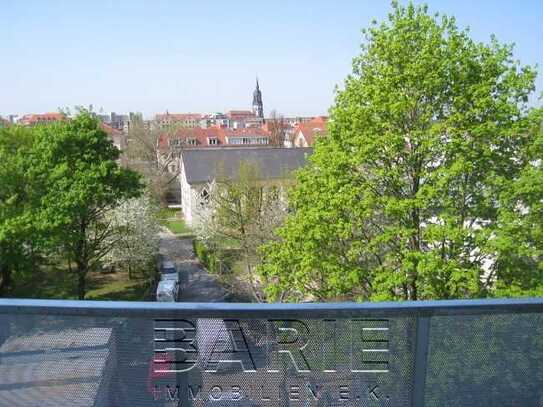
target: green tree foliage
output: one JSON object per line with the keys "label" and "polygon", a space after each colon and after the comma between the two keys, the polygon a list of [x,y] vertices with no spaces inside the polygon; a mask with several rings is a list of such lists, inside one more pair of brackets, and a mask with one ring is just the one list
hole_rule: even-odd
{"label": "green tree foliage", "polygon": [[142,188],[139,175],[118,165],[119,152],[109,140],[107,134],[101,129],[98,121],[87,112],[83,111],[74,119],[34,128],[34,139],[26,161],[26,179],[31,188],[30,200],[34,210],[34,225],[45,238],[49,248],[58,248],[70,264],[74,264],[78,280],[78,297],[83,300],[86,290],[86,277],[88,272],[97,265],[110,248],[101,244],[114,232],[114,228],[104,215],[109,210],[116,206],[120,200],[138,196]]}
{"label": "green tree foliage", "polygon": [[543,109],[534,109],[531,113],[529,119],[529,133],[535,135],[533,142],[527,146],[524,157],[527,162],[517,178],[512,182],[509,188],[503,190],[500,197],[500,206],[498,212],[498,224],[493,238],[489,243],[496,253],[496,263],[492,270],[492,277],[496,279],[496,286],[495,295],[506,296],[543,296],[543,169],[541,160],[543,156]]}
{"label": "green tree foliage", "polygon": [[265,299],[260,280],[254,271],[255,266],[260,260],[258,252],[258,247],[273,237],[273,232],[283,221],[285,214],[285,205],[281,197],[281,192],[288,176],[282,182],[274,181],[263,181],[261,176],[259,167],[251,163],[241,161],[236,177],[230,178],[219,176],[219,179],[208,184],[202,192],[201,205],[203,206],[200,225],[197,231],[199,238],[212,248],[220,248],[226,243],[239,249],[244,267],[243,278],[250,286],[255,299],[260,302]]}
{"label": "green tree foliage", "polygon": [[27,153],[32,141],[30,130],[18,127],[0,128],[0,274],[0,293],[4,293],[13,284],[13,273],[25,271],[31,264],[35,242],[30,219],[31,212],[28,201],[28,189],[25,180],[25,161]]}
{"label": "green tree foliage", "polygon": [[[347,77],[343,90],[338,91],[329,126],[329,136],[318,141],[309,165],[299,173],[297,186],[290,199],[292,213],[278,232],[280,240],[263,247],[264,262],[259,271],[271,282],[270,295],[277,297],[284,289],[291,290],[290,300],[297,300],[310,296],[318,299],[345,298],[382,300],[394,299],[461,298],[483,296],[517,278],[499,270],[506,267],[496,246],[500,242],[501,253],[505,253],[512,242],[504,237],[517,219],[513,210],[503,211],[500,199],[512,194],[527,193],[521,180],[538,176],[525,169],[530,159],[526,153],[533,140],[533,129],[527,125],[527,100],[534,87],[535,71],[512,60],[512,46],[500,44],[494,37],[489,44],[475,43],[465,31],[458,29],[454,18],[429,14],[425,6],[400,6],[395,1],[387,21],[365,30],[361,54],[353,60],[353,73]],[[523,289],[534,285],[539,276],[522,278]],[[516,264],[509,264],[509,274],[516,272]]]}

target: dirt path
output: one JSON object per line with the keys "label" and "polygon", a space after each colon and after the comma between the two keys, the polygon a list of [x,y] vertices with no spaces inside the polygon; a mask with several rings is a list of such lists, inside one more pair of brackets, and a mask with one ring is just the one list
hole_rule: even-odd
{"label": "dirt path", "polygon": [[210,275],[197,258],[193,249],[191,237],[177,237],[166,229],[159,233],[160,243],[160,253],[169,257],[176,265],[180,275],[180,292],[178,302],[220,302],[227,301],[231,298],[228,292],[214,276]]}

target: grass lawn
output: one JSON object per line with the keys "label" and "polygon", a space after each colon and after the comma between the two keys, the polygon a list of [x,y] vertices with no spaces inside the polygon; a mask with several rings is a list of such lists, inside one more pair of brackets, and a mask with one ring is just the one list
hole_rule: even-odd
{"label": "grass lawn", "polygon": [[172,233],[177,234],[191,234],[192,232],[185,224],[183,220],[171,219],[167,219],[165,220],[161,220],[161,225],[167,227]]}
{"label": "grass lawn", "polygon": [[158,212],[158,218],[161,219],[171,219],[175,218],[180,215],[180,210],[176,208],[160,208]]}
{"label": "grass lawn", "polygon": [[192,234],[191,229],[187,227],[183,219],[180,218],[181,213],[179,209],[173,208],[161,208],[158,213],[158,217],[161,225],[169,229],[173,233],[179,235],[185,235]]}
{"label": "grass lawn", "polygon": [[[37,272],[32,277],[23,282],[18,282],[9,296],[15,298],[65,299],[77,299],[77,281],[74,273],[70,274],[67,269],[52,268]],[[149,284],[146,280],[136,279],[129,279],[127,272],[103,273],[94,272],[89,274],[87,281],[87,292],[86,299],[93,300],[140,301],[148,300]]]}
{"label": "grass lawn", "polygon": [[94,288],[89,290],[86,296],[86,299],[93,300],[106,300],[129,301],[138,301],[149,300],[149,283],[145,280],[134,279],[130,280],[128,277],[128,273],[120,272],[99,276],[93,276],[92,282],[94,283]]}

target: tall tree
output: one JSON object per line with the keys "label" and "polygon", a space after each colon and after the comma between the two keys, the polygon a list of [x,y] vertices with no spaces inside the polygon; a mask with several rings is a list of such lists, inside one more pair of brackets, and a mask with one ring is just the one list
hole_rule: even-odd
{"label": "tall tree", "polygon": [[288,127],[283,116],[278,114],[274,109],[270,115],[270,117],[267,121],[268,128],[270,133],[270,145],[281,147],[283,146],[287,135],[287,131]]}
{"label": "tall tree", "polygon": [[113,233],[103,242],[104,246],[109,247],[109,251],[104,257],[104,262],[111,266],[127,270],[130,278],[138,271],[145,277],[150,279],[154,277],[154,261],[158,253],[159,243],[158,235],[160,227],[157,217],[158,207],[152,197],[148,193],[140,197],[123,200],[119,205],[106,214],[106,219],[111,222]]}
{"label": "tall tree", "polygon": [[264,248],[263,276],[273,281],[272,290],[290,289],[294,300],[310,295],[317,298],[396,299],[459,298],[485,295],[495,288],[496,274],[490,271],[496,263],[496,252],[490,243],[494,238],[499,216],[499,196],[509,188],[527,162],[526,147],[532,140],[532,134],[526,126],[527,102],[536,75],[533,69],[513,61],[512,46],[500,44],[494,37],[489,44],[475,43],[465,31],[458,29],[454,18],[429,14],[426,6],[402,5],[394,2],[387,21],[365,30],[361,54],[353,60],[353,71],[337,94],[329,125],[329,137],[318,140],[310,165],[299,173],[298,186],[289,201],[293,212],[278,233],[280,240]]}
{"label": "tall tree", "polygon": [[215,247],[225,241],[233,243],[239,248],[244,267],[242,279],[249,284],[253,295],[257,301],[262,302],[265,298],[261,281],[254,269],[259,260],[258,247],[273,237],[273,232],[282,222],[286,213],[285,203],[281,194],[288,180],[269,182],[263,181],[259,175],[261,170],[256,165],[242,161],[237,174],[231,178],[219,177],[219,179],[208,184],[205,189],[206,193],[201,198],[203,207],[200,225],[197,231],[198,237],[211,247]]}
{"label": "tall tree", "polygon": [[503,296],[543,296],[543,165],[542,161],[543,153],[543,109],[534,109],[531,113],[529,119],[529,133],[535,135],[533,142],[528,145],[525,151],[526,164],[516,179],[511,183],[509,188],[504,188],[499,197],[498,222],[492,239],[489,240],[489,246],[495,254],[495,261],[489,266],[489,281],[496,281],[496,289],[493,294]]}
{"label": "tall tree", "polygon": [[181,123],[152,123],[148,125],[144,122],[138,121],[131,126],[128,133],[126,150],[123,155],[123,161],[126,166],[139,172],[144,175],[150,188],[152,188],[154,195],[162,202],[166,202],[168,193],[172,186],[177,180],[179,173],[179,168],[178,161],[183,147],[183,143],[175,144],[170,144],[170,140],[174,138],[182,128]]}
{"label": "tall tree", "polygon": [[32,187],[31,199],[36,212],[34,223],[42,233],[46,233],[50,247],[58,247],[69,262],[74,265],[78,280],[78,295],[81,300],[85,297],[87,275],[111,248],[102,244],[114,231],[110,222],[104,215],[121,200],[138,196],[142,188],[139,175],[118,165],[119,151],[109,140],[107,135],[101,128],[97,119],[87,112],[82,111],[72,120],[37,127],[34,131],[36,136],[28,157],[27,179]]}
{"label": "tall tree", "polygon": [[32,134],[30,129],[17,126],[0,129],[0,262],[0,293],[4,294],[13,284],[13,273],[22,271],[30,266],[33,255],[33,248],[36,244],[36,237],[31,220],[32,211],[28,199],[28,189],[25,177],[26,164],[25,160],[32,144]]}

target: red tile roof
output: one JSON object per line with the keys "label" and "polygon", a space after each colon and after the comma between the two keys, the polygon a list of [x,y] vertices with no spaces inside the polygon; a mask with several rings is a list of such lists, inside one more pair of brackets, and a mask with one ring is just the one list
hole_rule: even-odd
{"label": "red tile roof", "polygon": [[268,136],[271,134],[267,130],[261,127],[248,127],[250,128],[228,129],[222,129],[227,137],[255,137]]}
{"label": "red tile roof", "polygon": [[199,127],[194,128],[184,128],[178,129],[174,135],[169,136],[165,134],[159,137],[159,145],[160,149],[165,150],[169,148],[170,144],[170,140],[177,139],[182,141],[185,146],[190,147],[188,143],[191,139],[195,140],[197,146],[204,146],[208,145],[208,138],[217,138],[219,145],[224,143],[224,138],[219,128],[215,127],[212,127],[204,129]]}
{"label": "red tile roof", "polygon": [[326,133],[327,129],[327,118],[322,116],[318,116],[307,122],[298,124],[296,127],[294,135],[295,139],[301,132],[309,147],[313,146],[316,138],[318,136]]}
{"label": "red tile roof", "polygon": [[119,136],[123,134],[122,132],[105,123],[101,123],[100,126],[109,136]]}
{"label": "red tile roof", "polygon": [[244,110],[232,110],[228,112],[227,111],[226,116],[229,118],[233,120],[240,120],[252,118],[256,118],[256,116],[252,111]]}
{"label": "red tile roof", "polygon": [[[183,145],[190,148],[191,147],[214,146],[227,145],[227,138],[234,137],[261,137],[270,136],[269,132],[261,128],[256,127],[252,128],[235,129],[231,129],[214,126],[215,127],[203,128],[182,128],[177,130],[175,134],[169,137],[165,134],[159,138],[159,146],[161,150],[167,150],[170,145],[170,140],[175,139],[182,140]],[[208,141],[211,137],[217,139],[218,143],[213,145],[210,145]],[[190,139],[197,141],[195,145],[187,144]]]}
{"label": "red tile roof", "polygon": [[34,125],[40,123],[44,123],[62,120],[66,119],[66,116],[62,113],[46,113],[42,114],[29,114],[22,117],[18,122],[24,125]]}

